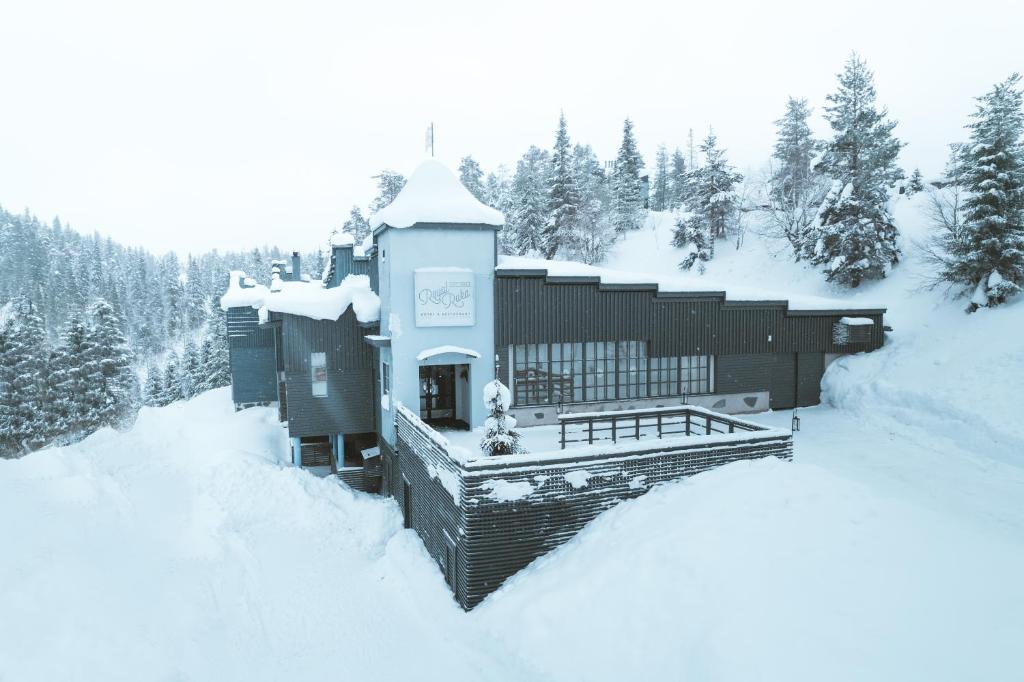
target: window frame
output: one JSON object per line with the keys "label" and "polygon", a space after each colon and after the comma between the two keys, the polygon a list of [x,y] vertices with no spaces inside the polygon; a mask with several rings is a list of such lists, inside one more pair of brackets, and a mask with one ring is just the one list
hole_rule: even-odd
{"label": "window frame", "polygon": [[[328,388],[327,355],[325,352],[310,352],[310,367],[311,389],[312,397],[317,398],[324,398],[328,396]],[[318,379],[318,370],[322,371],[322,379]],[[319,361],[322,357],[322,362]]]}

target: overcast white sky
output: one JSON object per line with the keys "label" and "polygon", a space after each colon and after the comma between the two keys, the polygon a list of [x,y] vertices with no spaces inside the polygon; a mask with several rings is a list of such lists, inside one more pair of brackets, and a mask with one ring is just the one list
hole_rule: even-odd
{"label": "overcast white sky", "polygon": [[372,174],[386,167],[408,174],[422,157],[425,127],[436,122],[438,157],[453,166],[471,152],[488,171],[501,162],[512,165],[531,143],[550,147],[560,108],[565,111],[573,140],[591,143],[602,159],[615,155],[625,115],[634,120],[642,152],[650,164],[658,143],[683,146],[691,126],[699,137],[712,124],[733,162],[743,170],[761,167],[772,150],[773,126],[789,94],[810,98],[822,133],[821,108],[845,59],[855,48],[875,71],[879,100],[900,123],[895,133],[908,143],[900,162],[930,174],[942,168],[948,143],[959,138],[974,97],[1024,65],[1024,10],[1021,2],[678,2],[557,3],[551,2],[282,2],[272,6],[251,2],[141,2],[0,0],[0,205],[15,212],[28,208],[45,220],[57,215],[81,231],[97,230],[127,244],[184,251],[275,243],[284,248],[312,248],[343,221],[353,203],[365,206],[373,196]]}

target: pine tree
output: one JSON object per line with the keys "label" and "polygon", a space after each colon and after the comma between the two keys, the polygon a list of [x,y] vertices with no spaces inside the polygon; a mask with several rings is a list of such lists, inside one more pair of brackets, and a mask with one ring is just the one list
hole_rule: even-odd
{"label": "pine tree", "polygon": [[680,207],[686,201],[688,185],[688,171],[684,157],[679,148],[676,148],[672,155],[671,162],[670,195],[668,208],[674,210]]}
{"label": "pine tree", "polygon": [[1024,282],[1024,122],[1019,74],[1015,73],[978,99],[977,109],[972,115],[969,143],[955,148],[960,165],[959,184],[968,192],[963,207],[963,228],[961,238],[950,242],[950,256],[943,275],[946,280],[973,291],[969,311],[1001,304],[1019,292]]}
{"label": "pine tree", "polygon": [[623,126],[623,137],[617,157],[612,179],[614,198],[614,225],[617,231],[621,232],[638,229],[641,225],[643,218],[643,207],[642,184],[640,178],[640,172],[644,165],[635,140],[632,121],[627,118]]}
{"label": "pine tree", "polygon": [[483,182],[484,174],[478,162],[468,155],[462,158],[458,167],[460,182],[481,202],[485,202],[486,194]]}
{"label": "pine tree", "polygon": [[771,206],[770,215],[773,222],[792,247],[797,261],[812,252],[816,235],[813,230],[817,212],[828,186],[824,178],[813,167],[814,159],[820,145],[813,137],[808,121],[812,110],[805,99],[797,99],[790,97],[783,117],[775,121],[777,133],[773,156],[774,166],[768,185],[768,195]]}
{"label": "pine tree", "polygon": [[559,250],[569,245],[576,227],[579,202],[576,179],[573,172],[573,160],[564,112],[560,117],[554,148],[551,157],[551,170],[548,183],[547,200],[547,220],[542,232],[542,245],[541,252],[544,258],[553,258]]}
{"label": "pine tree", "polygon": [[511,194],[511,215],[505,215],[509,230],[508,247],[511,253],[518,255],[537,255],[544,252],[543,232],[547,218],[547,188],[550,171],[550,160],[547,152],[532,145],[517,164],[517,169],[512,181]]}
{"label": "pine tree", "polygon": [[101,299],[91,304],[88,311],[89,321],[86,332],[84,374],[86,385],[85,394],[89,427],[95,429],[107,426],[121,428],[130,423],[137,409],[139,401],[138,381],[133,369],[134,355],[128,346],[121,328],[121,323],[108,303]]}
{"label": "pine tree", "polygon": [[667,210],[671,204],[671,173],[668,153],[665,145],[659,145],[656,156],[653,182],[651,190],[650,201],[651,209],[657,211]]}
{"label": "pine tree", "polygon": [[378,181],[378,193],[371,205],[370,210],[371,214],[376,213],[391,203],[405,185],[406,181],[403,175],[389,170],[384,170],[379,174],[372,177]]}
{"label": "pine tree", "polygon": [[368,221],[363,215],[359,207],[354,204],[351,209],[349,218],[343,224],[341,232],[352,235],[355,244],[361,244],[371,232],[370,226]]}
{"label": "pine tree", "polygon": [[208,324],[200,350],[201,363],[204,379],[201,385],[201,390],[205,391],[230,385],[231,379],[225,315],[219,311],[211,311]]}
{"label": "pine tree", "polygon": [[689,252],[680,265],[681,269],[688,270],[697,265],[699,272],[704,273],[704,264],[714,257],[715,240],[724,238],[734,224],[738,208],[735,187],[744,178],[727,163],[724,150],[717,147],[717,137],[710,131],[700,148],[705,158],[704,165],[691,173],[692,190],[691,215],[677,221],[673,241],[675,247],[688,248]]}
{"label": "pine tree", "polygon": [[876,109],[873,76],[863,61],[854,53],[847,62],[836,92],[829,95],[826,116],[834,132],[834,138],[826,144],[823,157],[816,167],[832,179],[833,187],[818,211],[812,262],[824,266],[827,279],[853,287],[865,280],[882,278],[899,259],[898,232],[888,211],[889,190],[904,175],[895,163],[902,144],[891,134],[897,122],[886,120],[887,111]]}
{"label": "pine tree", "polygon": [[496,379],[486,385],[484,389],[484,402],[491,415],[486,418],[484,426],[485,434],[480,444],[481,450],[489,456],[497,456],[523,453],[519,433],[515,430],[516,420],[506,413],[511,403],[511,395],[509,389]]}

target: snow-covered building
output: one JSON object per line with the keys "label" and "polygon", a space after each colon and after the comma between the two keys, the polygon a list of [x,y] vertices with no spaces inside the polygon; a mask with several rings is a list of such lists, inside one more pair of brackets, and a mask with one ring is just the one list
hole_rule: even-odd
{"label": "snow-covered building", "polygon": [[[298,260],[263,288],[236,272],[221,304],[228,314],[236,404],[277,401],[288,427],[295,464],[327,467],[355,487],[391,493],[442,567],[462,606],[470,608],[521,566],[569,536],[601,510],[656,483],[741,457],[790,456],[792,444],[788,435],[724,415],[817,404],[824,367],[839,354],[873,350],[883,344],[882,306],[851,308],[836,301],[709,285],[696,277],[655,277],[564,262],[498,256],[496,235],[505,217],[476,200],[444,165],[429,159],[415,171],[395,201],[371,218],[372,239],[362,246],[345,239],[333,240],[330,266],[322,281],[303,281]],[[497,378],[511,390],[510,414],[522,425],[560,429],[563,449],[573,426],[586,428],[585,449],[487,458],[453,444],[447,435],[481,428],[488,415],[480,398],[486,385]],[[489,550],[485,535],[503,527],[509,541]],[[597,444],[609,430],[614,449]],[[624,449],[616,440],[635,437],[636,443]]]}

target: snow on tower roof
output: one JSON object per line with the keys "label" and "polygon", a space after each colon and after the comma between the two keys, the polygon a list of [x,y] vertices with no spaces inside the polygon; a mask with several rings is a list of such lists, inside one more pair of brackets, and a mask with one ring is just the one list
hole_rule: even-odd
{"label": "snow on tower roof", "polygon": [[634,272],[598,267],[572,261],[557,261],[515,256],[500,256],[496,271],[544,271],[548,277],[578,277],[597,278],[603,285],[644,285],[655,286],[659,292],[670,293],[715,294],[724,295],[726,300],[735,302],[752,301],[787,301],[789,311],[819,311],[884,310],[886,306],[841,300],[800,294],[794,295],[748,286],[734,286],[708,280],[698,276],[684,274],[669,276]]}
{"label": "snow on tower roof", "polygon": [[404,187],[390,204],[370,217],[369,222],[372,230],[384,225],[394,228],[407,228],[419,223],[437,223],[480,224],[496,226],[504,225],[505,219],[500,212],[481,203],[460,182],[450,169],[437,160],[427,159],[415,170]]}
{"label": "snow on tower roof", "polygon": [[233,307],[259,307],[269,292],[267,287],[256,283],[253,279],[247,276],[243,270],[230,271],[229,288],[220,299],[220,307],[225,311]]}

